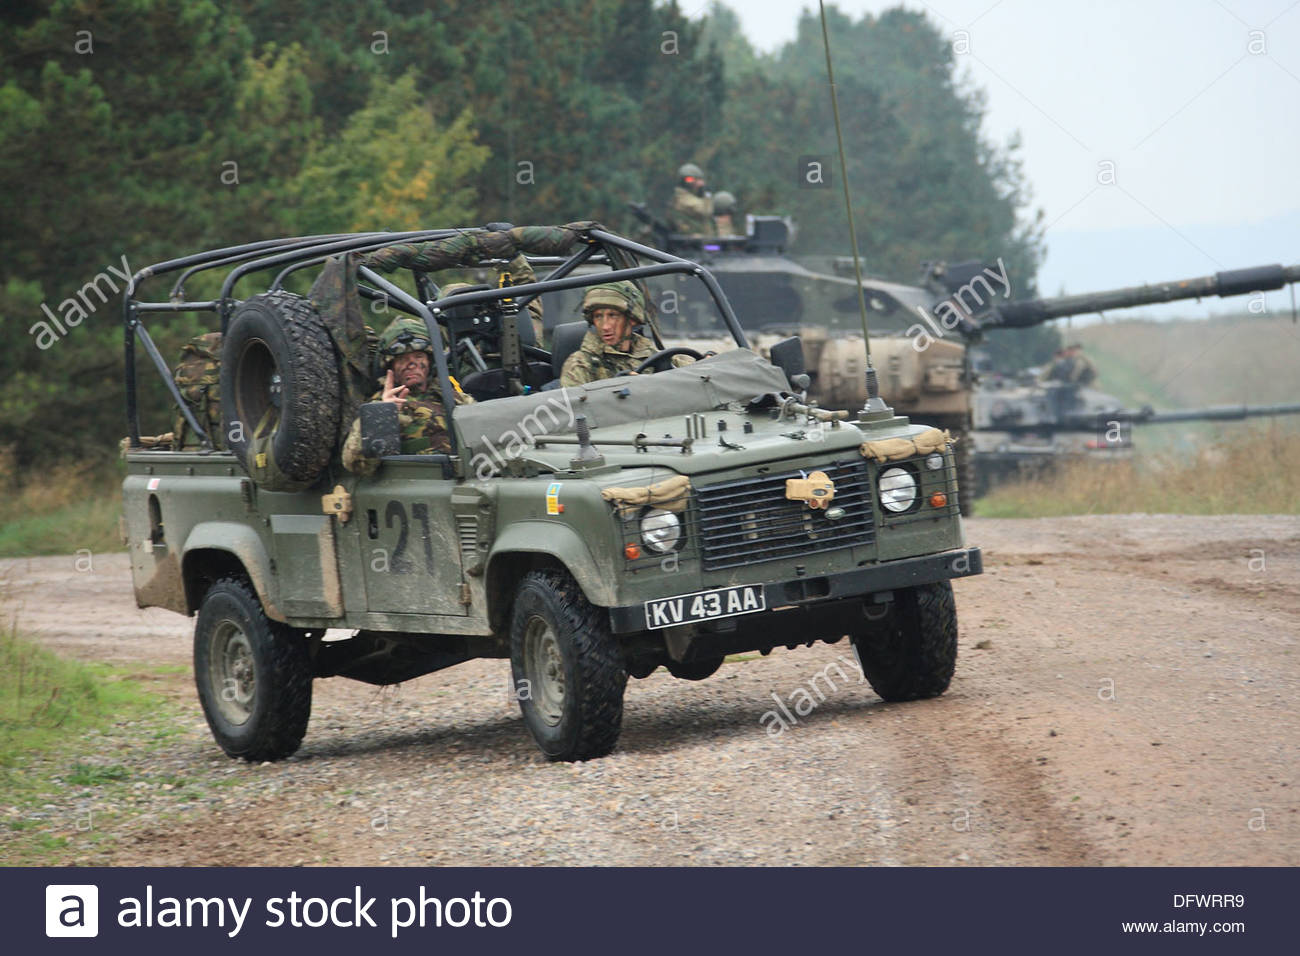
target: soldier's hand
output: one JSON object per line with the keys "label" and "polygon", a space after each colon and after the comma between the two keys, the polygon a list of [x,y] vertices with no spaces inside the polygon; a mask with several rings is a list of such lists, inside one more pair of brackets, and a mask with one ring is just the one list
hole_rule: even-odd
{"label": "soldier's hand", "polygon": [[404,406],[409,390],[406,386],[394,386],[394,372],[390,368],[386,374],[382,397],[382,401],[398,404],[399,410]]}

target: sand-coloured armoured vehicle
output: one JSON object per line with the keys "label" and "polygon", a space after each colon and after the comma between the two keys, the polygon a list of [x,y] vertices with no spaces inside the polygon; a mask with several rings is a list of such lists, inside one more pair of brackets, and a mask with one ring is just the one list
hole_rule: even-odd
{"label": "sand-coloured armoured vehicle", "polygon": [[[980,552],[963,541],[953,449],[943,431],[909,422],[876,399],[857,416],[821,409],[800,394],[798,339],[772,351],[776,364],[756,354],[715,278],[698,264],[581,223],[565,226],[297,237],[214,250],[157,264],[135,274],[124,295],[128,423],[125,519],[137,602],[195,616],[194,663],[198,694],[215,739],[228,754],[252,760],[280,759],[297,749],[307,729],[314,679],[344,677],[381,685],[405,681],[475,658],[507,658],[525,722],[542,751],[552,759],[586,759],[610,752],[619,737],[625,683],[663,666],[679,678],[711,676],[731,653],[851,639],[867,681],[886,700],[913,700],[942,694],[955,670],[957,627],[951,579],[981,572]],[[731,349],[675,369],[664,346],[635,374],[562,389],[553,380],[584,331],[581,324],[558,325],[549,351],[529,342],[520,313],[532,297],[616,279],[641,282],[684,275],[705,287],[730,335]],[[424,322],[448,427],[451,451],[403,456],[391,422],[364,399],[378,374],[364,319],[377,306]],[[146,317],[185,311],[213,314],[221,332],[220,435],[213,435],[174,381],[145,326]],[[143,348],[165,380],[194,441],[143,438],[134,373],[136,348]],[[443,268],[496,270],[520,253],[555,267],[543,281],[443,294],[434,278]],[[478,369],[461,384],[480,401],[459,405],[452,370],[458,341],[487,335],[500,366]],[[373,475],[352,474],[341,466],[339,441],[359,413],[365,452],[382,460]],[[221,295],[210,301],[186,301],[183,283],[199,271],[223,270]],[[308,297],[284,291],[284,281],[301,269],[320,272]],[[179,276],[167,295],[144,298],[141,286],[167,273]],[[257,280],[257,292],[241,300],[235,293]]]}
{"label": "sand-coloured armoured vehicle", "polygon": [[[972,363],[971,350],[989,331],[1030,327],[1058,318],[1211,296],[1229,297],[1279,289],[1300,280],[1300,266],[1269,265],[1222,272],[1209,276],[1060,297],[1017,300],[1003,262],[925,263],[916,285],[868,277],[862,282],[872,330],[871,350],[882,395],[898,413],[931,423],[953,434],[966,514],[973,499],[1001,480],[1038,473],[1053,461],[1083,451],[1093,457],[1112,456],[1133,446],[1113,440],[1103,448],[1073,434],[1093,429],[1095,417],[1085,427],[1045,421],[1065,401],[1080,415],[1110,410],[1131,423],[1144,418],[1141,410],[1125,412],[1117,402],[1102,394],[1073,401],[1035,389],[1011,395],[991,382],[983,384]],[[675,233],[638,203],[631,209],[650,229],[657,246],[707,264],[733,302],[746,304],[739,312],[752,348],[761,353],[789,335],[798,334],[803,342],[811,393],[827,409],[857,409],[866,401],[857,295],[851,259],[829,258],[810,268],[788,257],[794,229],[787,217],[750,216],[745,235],[702,237]],[[727,342],[706,330],[708,303],[699,296],[671,295],[660,317],[666,340],[707,351],[728,348]],[[1214,418],[1225,419],[1284,413],[1270,406],[1231,416],[1224,410],[1206,410]],[[1005,429],[993,409],[1023,409],[1022,424]]]}

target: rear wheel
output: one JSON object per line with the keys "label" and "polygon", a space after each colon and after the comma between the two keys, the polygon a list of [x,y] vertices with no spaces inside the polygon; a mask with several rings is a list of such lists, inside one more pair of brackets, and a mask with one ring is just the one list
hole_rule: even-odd
{"label": "rear wheel", "polygon": [[909,588],[898,592],[892,606],[879,621],[865,621],[851,638],[864,674],[877,694],[887,701],[907,701],[936,697],[946,692],[954,672],[957,655],[957,618],[951,583],[946,581]]}
{"label": "rear wheel", "polygon": [[551,760],[584,760],[608,754],[616,745],[620,731],[627,674],[619,648],[610,633],[604,612],[588,603],[579,586],[567,573],[558,571],[533,571],[526,574],[517,591],[511,623],[511,659],[512,675],[524,720],[542,752]]}
{"label": "rear wheel", "polygon": [[251,761],[279,760],[296,752],[305,734],[311,711],[312,673],[305,640],[289,627],[267,619],[253,590],[246,581],[228,577],[214,584],[204,596],[196,624],[194,648],[195,681],[203,711],[216,741],[228,755]]}

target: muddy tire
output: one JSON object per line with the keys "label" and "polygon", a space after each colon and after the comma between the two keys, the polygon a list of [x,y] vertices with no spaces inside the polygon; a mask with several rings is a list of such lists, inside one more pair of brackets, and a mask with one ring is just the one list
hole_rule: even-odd
{"label": "muddy tire", "polygon": [[908,701],[936,697],[946,692],[954,672],[957,655],[957,616],[951,584],[947,581],[908,588],[898,592],[891,607],[879,621],[865,623],[859,632],[850,635],[864,673],[875,692],[886,701]]}
{"label": "muddy tire", "polygon": [[551,760],[576,761],[604,756],[613,750],[620,733],[627,676],[619,647],[610,633],[606,613],[590,604],[573,578],[561,571],[533,571],[525,575],[516,593],[510,628],[512,677],[525,723],[543,753]]}
{"label": "muddy tire", "polygon": [[227,577],[214,584],[205,594],[197,619],[194,642],[194,670],[199,699],[214,738],[228,756],[259,762],[282,759],[296,752],[305,734],[311,712],[312,674],[306,642],[297,631],[266,618],[256,594],[245,580]]}
{"label": "muddy tire", "polygon": [[341,403],[335,352],[330,335],[309,300],[291,293],[279,291],[251,297],[235,310],[224,338],[220,378],[223,422],[227,444],[258,484],[270,491],[299,490],[315,481],[329,460],[337,438]]}

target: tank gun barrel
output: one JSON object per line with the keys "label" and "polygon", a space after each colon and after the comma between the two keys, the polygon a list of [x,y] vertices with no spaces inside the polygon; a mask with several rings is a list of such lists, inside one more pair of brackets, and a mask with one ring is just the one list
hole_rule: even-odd
{"label": "tank gun barrel", "polygon": [[1222,406],[1152,413],[1148,417],[1134,419],[1142,423],[1159,423],[1208,420],[1224,421],[1239,420],[1254,417],[1289,414],[1300,414],[1300,403],[1290,403],[1265,406]]}
{"label": "tank gun barrel", "polygon": [[1223,271],[1208,276],[1078,295],[1008,302],[997,306],[980,323],[982,328],[1022,328],[1060,317],[1212,296],[1226,297],[1279,289],[1300,280],[1300,266],[1267,265],[1236,270]]}
{"label": "tank gun barrel", "polygon": [[[1257,406],[1217,406],[1160,412],[1148,407],[1135,410],[1117,409],[1106,411],[1072,412],[1064,415],[1056,427],[1061,430],[1076,431],[1105,430],[1110,422],[1118,421],[1133,424],[1155,424],[1192,421],[1233,421],[1257,417],[1292,414],[1300,414],[1300,403]],[[1014,425],[1008,426],[1008,430],[1039,430],[1043,427],[1040,422],[1033,425],[1018,426]]]}

